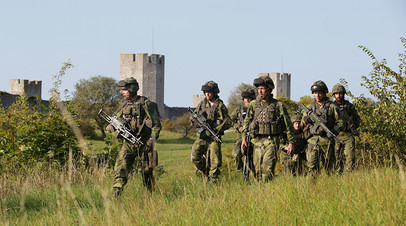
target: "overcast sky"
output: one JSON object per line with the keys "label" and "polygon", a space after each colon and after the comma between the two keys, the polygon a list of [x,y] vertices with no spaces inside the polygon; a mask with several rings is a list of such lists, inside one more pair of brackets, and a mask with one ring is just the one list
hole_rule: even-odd
{"label": "overcast sky", "polygon": [[119,65],[120,53],[152,53],[165,55],[165,103],[169,106],[192,106],[192,94],[200,94],[201,85],[210,80],[216,81],[220,88],[220,96],[226,103],[231,91],[242,82],[251,84],[258,73],[285,72],[292,74],[291,98],[297,101],[302,96],[310,94],[310,87],[315,80],[324,80],[330,89],[342,78],[346,79],[352,92],[358,95],[368,92],[360,85],[362,75],[366,75],[372,70],[370,58],[356,46],[361,45],[367,46],[379,59],[386,58],[395,70],[399,64],[397,54],[404,50],[399,37],[406,37],[406,0],[391,0],[291,1],[259,1],[221,0],[189,1],[166,0],[140,1],[71,0],[23,1],[2,1],[0,8],[0,77],[0,90],[9,92],[9,79],[18,78],[43,81],[42,99],[49,99],[48,91],[52,86],[52,76],[58,72],[63,63],[69,59],[75,67],[69,70],[63,79],[62,89],[73,91],[74,86],[79,80],[101,75],[119,79]]}

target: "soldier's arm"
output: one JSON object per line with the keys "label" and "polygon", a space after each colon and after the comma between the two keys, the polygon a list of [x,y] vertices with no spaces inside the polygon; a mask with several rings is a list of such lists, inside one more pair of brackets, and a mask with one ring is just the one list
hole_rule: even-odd
{"label": "soldier's arm", "polygon": [[247,112],[247,114],[243,122],[243,126],[242,133],[243,141],[247,135],[248,130],[251,122],[254,116],[254,109],[256,101],[255,99],[253,102],[252,100],[248,107]]}
{"label": "soldier's arm", "polygon": [[156,140],[159,136],[160,132],[162,128],[159,118],[158,108],[156,104],[157,103],[152,102],[147,100],[145,103],[147,111],[146,113],[151,120],[152,122],[152,130],[151,137],[155,138]]}
{"label": "soldier's arm", "polygon": [[290,118],[290,115],[289,115],[285,106],[282,102],[277,102],[280,103],[280,115],[281,115],[283,119],[283,123],[285,124],[286,131],[288,144],[289,143],[293,143],[295,139],[294,132],[293,132],[294,130],[293,125]]}
{"label": "soldier's arm", "polygon": [[230,115],[230,119],[234,126],[237,122],[238,120],[238,114],[241,110],[239,106],[237,107],[236,107]]}
{"label": "soldier's arm", "polygon": [[224,132],[226,130],[231,127],[232,123],[230,117],[228,113],[228,110],[226,106],[222,103],[219,106],[219,111],[220,119],[222,122],[216,129],[220,132]]}

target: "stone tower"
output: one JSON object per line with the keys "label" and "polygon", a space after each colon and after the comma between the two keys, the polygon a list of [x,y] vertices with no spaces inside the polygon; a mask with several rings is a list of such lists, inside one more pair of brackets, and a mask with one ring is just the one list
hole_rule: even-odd
{"label": "stone tower", "polygon": [[165,63],[164,59],[164,55],[153,54],[149,56],[147,53],[139,53],[137,54],[120,54],[120,80],[130,77],[134,77],[139,83],[139,88],[138,95],[145,96],[158,105],[159,111],[162,117],[165,118],[166,114],[165,112],[164,97],[164,67]]}
{"label": "stone tower", "polygon": [[290,90],[291,84],[291,74],[289,73],[259,73],[258,77],[263,76],[268,76],[273,80],[275,87],[272,93],[274,96],[275,97],[283,96],[289,98],[290,100],[291,92],[291,88]]}
{"label": "stone tower", "polygon": [[41,100],[41,97],[42,81],[38,80],[28,81],[30,80],[20,79],[10,79],[9,82],[9,93],[13,95],[21,95],[25,92],[27,94],[27,98],[34,97],[39,97]]}

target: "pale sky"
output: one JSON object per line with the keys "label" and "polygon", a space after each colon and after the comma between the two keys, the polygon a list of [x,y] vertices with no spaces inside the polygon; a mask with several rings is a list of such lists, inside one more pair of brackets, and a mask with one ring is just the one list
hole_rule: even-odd
{"label": "pale sky", "polygon": [[183,107],[192,106],[192,94],[201,94],[200,88],[206,81],[214,80],[220,85],[220,98],[227,102],[230,92],[242,82],[251,84],[258,73],[285,72],[292,74],[291,98],[296,101],[302,96],[310,94],[310,87],[315,80],[325,80],[330,90],[342,77],[348,81],[350,90],[356,95],[367,94],[367,90],[360,86],[362,75],[366,75],[372,70],[370,58],[356,46],[361,45],[367,46],[379,59],[386,58],[393,69],[398,69],[398,53],[404,51],[399,37],[406,37],[406,0],[373,0],[309,1],[297,0],[273,1],[207,0],[203,1],[179,0],[130,1],[124,0],[111,1],[99,0],[58,0],[20,1],[1,1],[0,12],[0,77],[0,90],[9,92],[9,79],[18,78],[43,81],[42,99],[49,99],[48,91],[52,86],[52,76],[58,72],[63,63],[69,59],[75,67],[69,70],[63,79],[62,89],[72,92],[78,80],[100,75],[119,79],[119,65],[120,53],[150,53],[161,54],[165,55],[165,104],[172,107]]}

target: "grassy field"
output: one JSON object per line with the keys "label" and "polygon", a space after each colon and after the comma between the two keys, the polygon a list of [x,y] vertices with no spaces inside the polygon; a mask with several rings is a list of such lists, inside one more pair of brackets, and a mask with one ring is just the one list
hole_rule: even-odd
{"label": "grassy field", "polygon": [[[248,184],[242,180],[242,175],[234,171],[230,157],[235,136],[231,133],[225,135],[223,145],[223,160],[222,175],[219,183],[215,185],[205,183],[194,176],[194,169],[190,159],[190,152],[194,139],[183,138],[178,134],[164,131],[156,146],[159,153],[159,166],[156,170],[156,191],[151,194],[144,189],[141,182],[141,177],[138,173],[133,174],[122,195],[117,199],[111,196],[112,176],[111,169],[101,168],[93,170],[85,169],[75,169],[71,176],[64,170],[41,166],[36,166],[26,170],[2,172],[0,186],[0,224],[11,225],[134,225],[217,225],[290,224],[299,225],[329,224],[340,225],[344,224],[403,225],[406,221],[406,190],[397,170],[388,168],[359,169],[351,174],[339,176],[329,176],[322,174],[315,180],[305,177],[277,177],[271,182],[263,184],[252,181]],[[95,141],[94,148],[100,148],[103,144]]]}

